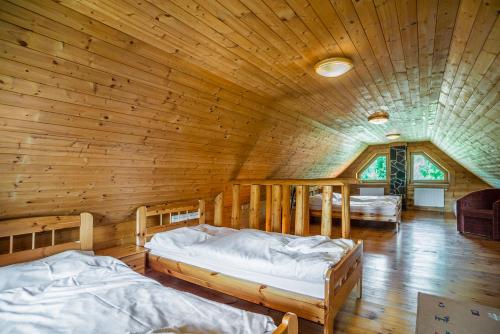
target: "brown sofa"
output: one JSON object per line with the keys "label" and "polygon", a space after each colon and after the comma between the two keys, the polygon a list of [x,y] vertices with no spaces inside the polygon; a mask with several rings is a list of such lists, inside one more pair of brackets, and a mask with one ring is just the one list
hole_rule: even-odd
{"label": "brown sofa", "polygon": [[487,237],[494,240],[500,240],[500,230],[499,226],[500,222],[500,189],[485,189],[468,194],[457,201],[457,228],[460,233],[469,233]]}

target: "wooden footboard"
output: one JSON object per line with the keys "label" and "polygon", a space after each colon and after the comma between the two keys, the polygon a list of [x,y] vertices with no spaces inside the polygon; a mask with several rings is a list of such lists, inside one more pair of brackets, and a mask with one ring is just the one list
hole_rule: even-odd
{"label": "wooden footboard", "polygon": [[198,285],[202,286],[254,303],[284,312],[290,311],[305,319],[324,324],[324,334],[333,334],[333,320],[354,287],[358,285],[357,298],[361,297],[362,264],[363,246],[362,241],[358,241],[355,247],[335,266],[328,270],[325,282],[325,298],[321,299],[284,290],[250,281],[237,278],[184,263],[171,260],[155,255],[149,254],[149,265],[151,269],[155,270]]}
{"label": "wooden footboard", "polygon": [[293,313],[287,312],[284,316],[281,323],[276,330],[273,331],[273,334],[298,334],[298,321],[297,316]]}
{"label": "wooden footboard", "polygon": [[300,317],[319,323],[323,323],[325,306],[324,300],[268,286],[254,282],[237,278],[213,271],[184,263],[171,260],[156,255],[148,254],[148,261],[150,268],[156,271],[164,273],[189,282],[224,293],[244,300],[284,312],[290,311],[296,314]]}
{"label": "wooden footboard", "polygon": [[325,304],[327,307],[325,311],[324,330],[324,334],[329,334],[333,333],[333,325],[335,317],[343,305],[345,301],[354,287],[357,287],[357,298],[362,298],[362,268],[363,246],[362,241],[358,241],[355,247],[335,266],[328,270],[325,285]]}

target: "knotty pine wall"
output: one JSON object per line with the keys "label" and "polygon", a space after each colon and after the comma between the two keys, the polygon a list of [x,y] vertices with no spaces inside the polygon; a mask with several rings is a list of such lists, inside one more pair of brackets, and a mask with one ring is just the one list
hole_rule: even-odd
{"label": "knotty pine wall", "polygon": [[313,177],[330,176],[330,172],[364,149],[362,145],[299,113],[189,63],[190,55],[180,50],[169,52],[162,50],[52,1],[2,1],[0,11],[0,220],[28,216],[66,214],[88,211],[94,215],[96,248],[133,240],[133,213],[139,205],[203,198],[207,200],[207,220],[212,220],[212,199],[224,189],[224,183],[236,177]]}
{"label": "knotty pine wall", "polygon": [[[407,143],[407,176],[409,179],[410,173],[410,157],[412,152],[424,152],[434,160],[446,168],[449,173],[449,184],[445,186],[445,211],[453,211],[453,201],[459,198],[470,192],[491,187],[459,164],[430,142],[414,142],[412,143]],[[356,173],[376,154],[383,153],[389,155],[390,144],[385,145],[373,145],[368,147],[356,158],[354,162],[341,173],[339,177],[356,177]],[[389,192],[389,183],[353,185],[351,189],[353,194],[359,194],[359,187],[384,187],[387,195]],[[414,185],[409,181],[407,185],[408,208],[414,208],[413,203]],[[399,145],[405,143],[395,143],[392,145]],[[428,208],[418,208],[421,209],[430,209]],[[441,187],[437,185],[434,187]]]}

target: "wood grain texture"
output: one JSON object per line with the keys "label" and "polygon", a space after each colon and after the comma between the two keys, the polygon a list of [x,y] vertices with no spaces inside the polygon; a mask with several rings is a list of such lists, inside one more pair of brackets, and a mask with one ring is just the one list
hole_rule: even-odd
{"label": "wood grain texture", "polygon": [[260,214],[261,216],[260,207],[261,200],[260,189],[260,185],[256,184],[255,185],[251,185],[250,194],[250,199],[249,222],[249,228],[255,229],[259,229],[261,228],[260,223]]}
{"label": "wood grain texture", "polygon": [[[1,230],[0,235],[4,241],[8,236],[8,252],[0,252],[0,266],[4,266],[22,262],[32,261],[38,259],[68,250],[74,250],[93,251],[93,217],[90,213],[82,212],[79,216],[48,216],[24,218],[0,221]],[[76,228],[77,236],[78,237],[62,241],[58,240],[56,244],[56,232],[62,232],[68,229]],[[18,247],[16,238],[19,234],[30,237],[30,244],[26,245],[26,238],[21,238],[21,247]],[[42,240],[42,244],[39,244],[37,236],[47,232]]]}
{"label": "wood grain texture", "polygon": [[[367,334],[390,333],[399,334],[414,333],[416,324],[417,296],[419,291],[443,296],[457,300],[469,301],[500,308],[500,273],[498,269],[500,265],[500,243],[476,237],[460,235],[456,230],[456,223],[453,215],[423,211],[406,211],[403,216],[400,233],[395,233],[391,225],[385,229],[360,227],[353,224],[351,234],[353,238],[364,240],[363,272],[363,298],[357,301],[354,290],[335,318],[335,333],[350,334]],[[283,314],[278,312],[191,284],[157,273],[151,272],[146,274],[166,285],[240,308],[272,316],[278,324]],[[298,331],[302,334],[318,334],[323,332],[323,327],[300,318]],[[311,233],[319,234],[321,226],[318,222],[311,224]],[[341,237],[340,225],[335,224],[332,233],[333,237]]]}
{"label": "wood grain texture", "polygon": [[[131,220],[137,206],[198,198],[207,200],[207,223],[214,220],[212,201],[224,188],[225,183],[236,178],[309,178],[337,176],[369,144],[386,143],[385,133],[393,128],[400,130],[405,141],[430,140],[458,162],[494,186],[500,186],[500,151],[498,91],[500,34],[499,1],[415,1],[239,0],[183,1],[4,0],[0,8],[0,218],[5,219],[35,215],[64,215],[87,211],[95,216],[97,245],[128,242],[119,223]],[[352,58],[355,69],[335,80],[316,76],[312,68],[316,62],[335,55]],[[367,115],[381,107],[387,107],[391,118],[389,124],[378,126],[366,122]],[[230,195],[224,199],[224,224],[229,224]]]}
{"label": "wood grain texture", "polygon": [[[407,184],[408,207],[413,208],[413,196],[415,186],[422,187],[445,187],[445,206],[444,210],[449,212],[453,211],[454,201],[470,192],[491,187],[479,178],[470,172],[433,144],[429,142],[416,142],[414,143],[407,143],[407,172],[408,178],[410,177],[411,159],[411,153],[423,152],[447,170],[449,174],[449,181],[445,184],[414,184],[410,178]],[[356,159],[340,176],[343,177],[354,177],[359,170],[373,155],[381,153],[389,155],[389,145],[374,145],[369,147],[359,155]],[[359,187],[384,187],[386,194],[389,194],[389,182],[373,184],[374,183],[351,186],[351,191],[353,195],[359,195]],[[432,208],[420,208],[418,209],[443,210]]]}

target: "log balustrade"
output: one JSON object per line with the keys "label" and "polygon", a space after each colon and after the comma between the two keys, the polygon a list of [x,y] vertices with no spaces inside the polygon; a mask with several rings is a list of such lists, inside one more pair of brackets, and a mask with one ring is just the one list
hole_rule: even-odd
{"label": "log balustrade", "polygon": [[[340,186],[342,195],[341,216],[342,238],[350,238],[350,185],[359,182],[354,179],[322,178],[324,179],[257,179],[235,180],[231,182],[232,192],[231,227],[240,228],[241,210],[241,203],[240,196],[242,186],[250,186],[249,227],[257,229],[261,227],[260,217],[261,189],[265,189],[265,203],[266,208],[265,223],[265,231],[291,233],[292,210],[291,203],[291,188],[295,186],[295,228],[293,235],[309,235],[309,191],[311,186],[322,186],[322,203],[321,234],[330,237],[332,230],[332,195],[334,186]],[[214,224],[222,227],[223,194],[216,196]]]}

